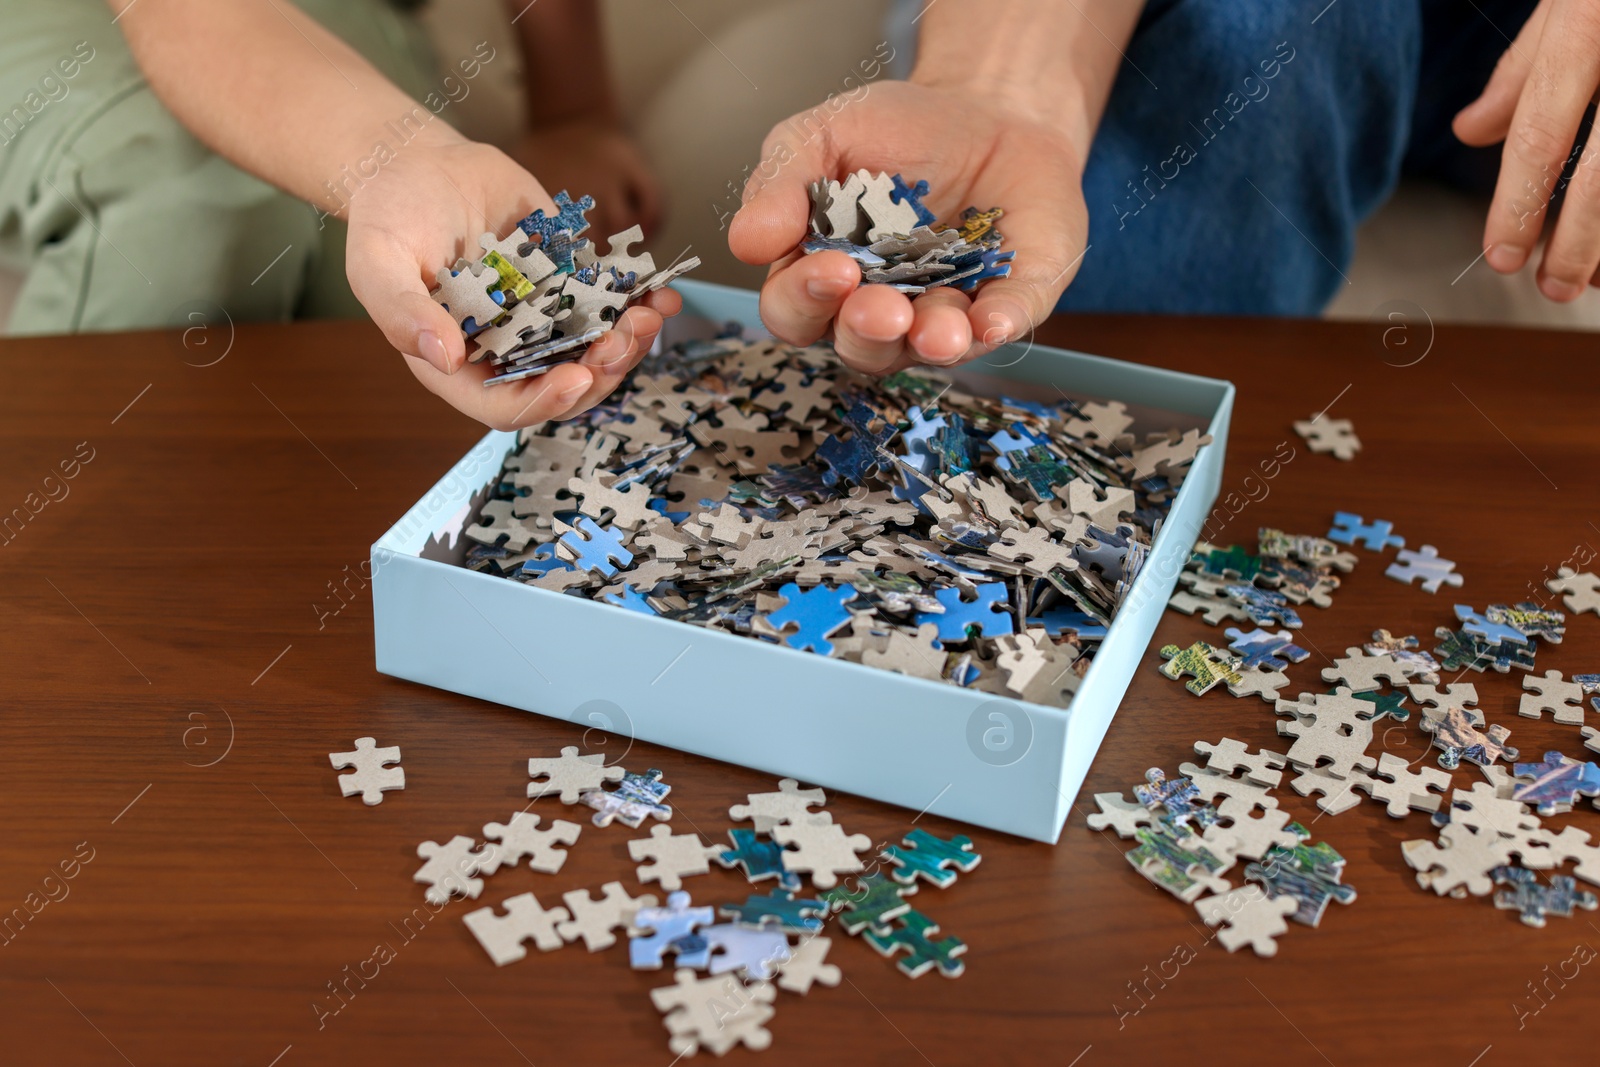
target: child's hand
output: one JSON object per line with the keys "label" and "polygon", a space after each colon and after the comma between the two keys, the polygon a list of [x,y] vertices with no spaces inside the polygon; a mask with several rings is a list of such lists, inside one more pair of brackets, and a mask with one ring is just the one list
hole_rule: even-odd
{"label": "child's hand", "polygon": [[[899,82],[878,82],[834,114],[824,132],[803,141],[805,114],[775,126],[763,147],[763,160],[785,160],[772,180],[763,182],[760,166],[747,184],[746,200],[730,227],[729,248],[746,263],[772,265],[761,295],[761,319],[776,336],[804,346],[830,334],[843,361],[868,373],[885,373],[913,363],[947,365],[969,360],[1021,336],[1050,313],[1075,272],[1085,247],[1088,217],[1080,183],[1087,147],[1021,108],[971,91]],[[807,185],[818,178],[840,179],[859,169],[902,173],[906,181],[927,180],[932,192],[923,204],[945,220],[967,205],[1006,211],[998,226],[1015,255],[1011,277],[985,283],[973,297],[946,286],[912,299],[882,284],[859,287],[860,268],[841,251],[802,255],[796,248],[808,232],[810,207]]]}
{"label": "child's hand", "polygon": [[605,239],[638,223],[649,239],[661,222],[662,200],[659,184],[636,144],[617,127],[589,116],[566,123],[540,126],[527,133],[514,152],[514,158],[539,178],[551,190],[568,189],[574,197],[587,194],[594,197],[596,205],[587,215],[592,227],[587,236],[605,250]]}
{"label": "child's hand", "polygon": [[676,313],[682,300],[669,290],[659,290],[623,313],[615,328],[590,347],[581,360],[560,366],[544,375],[487,389],[488,364],[466,364],[467,343],[452,316],[428,294],[437,271],[464,256],[475,259],[482,254],[477,237],[488,231],[504,237],[517,221],[536,209],[556,210],[551,197],[533,176],[496,148],[451,137],[427,144],[408,144],[350,199],[346,267],[352,290],[423,385],[466,414],[496,429],[511,429],[578,414],[606,396],[651,347],[666,315]]}

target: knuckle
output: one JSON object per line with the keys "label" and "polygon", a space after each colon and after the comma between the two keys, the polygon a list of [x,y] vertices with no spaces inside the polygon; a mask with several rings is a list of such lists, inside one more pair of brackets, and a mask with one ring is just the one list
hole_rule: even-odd
{"label": "knuckle", "polygon": [[1540,168],[1549,182],[1553,183],[1559,175],[1559,166],[1572,147],[1572,138],[1563,125],[1544,113],[1534,112],[1519,119],[1513,126],[1508,145],[1515,158],[1526,166]]}

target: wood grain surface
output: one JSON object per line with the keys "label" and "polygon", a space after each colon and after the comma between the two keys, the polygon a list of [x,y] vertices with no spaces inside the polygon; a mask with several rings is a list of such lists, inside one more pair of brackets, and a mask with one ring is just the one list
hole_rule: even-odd
{"label": "wood grain surface", "polygon": [[[532,889],[549,906],[566,890],[633,878],[626,828],[586,829],[559,875],[502,870],[476,903],[456,903],[418,923],[417,843],[475,831],[523,807],[527,758],[585,742],[578,727],[379,676],[373,668],[371,600],[359,573],[370,545],[481,433],[417,385],[370,325],[323,324],[5,341],[0,347],[0,514],[49,500],[0,543],[0,661],[3,665],[0,915],[13,915],[0,948],[0,1061],[21,1064],[670,1064],[666,1031],[648,996],[671,972],[631,972],[620,948],[590,956],[577,945],[495,969],[459,920],[466,910]],[[1484,898],[1443,900],[1418,888],[1398,843],[1433,834],[1423,814],[1393,821],[1372,803],[1330,818],[1283,787],[1280,802],[1342,853],[1360,897],[1313,928],[1291,927],[1273,960],[1224,953],[1192,910],[1142,881],[1121,858],[1127,843],[1085,828],[1093,792],[1128,789],[1153,764],[1175,771],[1198,739],[1277,744],[1270,705],[1217,693],[1199,700],[1159,675],[1148,652],[1057,847],[973,831],[984,862],[949,890],[923,889],[915,903],[970,946],[965,977],[907,979],[861,942],[836,935],[832,957],[846,981],[803,998],[779,992],[770,1050],[730,1057],[767,1063],[1116,1065],[1174,1057],[1193,1063],[1527,1064],[1570,1051],[1590,1034],[1600,974],[1575,962],[1600,948],[1600,912],[1529,929]],[[1328,611],[1308,607],[1302,643],[1317,654],[1290,670],[1292,692],[1323,689],[1319,669],[1377,628],[1424,635],[1452,622],[1451,601],[1509,602],[1543,594],[1542,576],[1600,545],[1595,489],[1600,452],[1592,336],[1506,330],[1120,318],[1073,318],[1051,322],[1039,341],[1233,379],[1240,388],[1223,496],[1241,505],[1212,538],[1253,544],[1258,525],[1322,534],[1336,509],[1391,519],[1412,546],[1430,542],[1459,563],[1466,587],[1434,597],[1384,577],[1385,558],[1367,551]],[[680,824],[722,838],[730,805],[771,778],[639,743],[625,764],[664,769]],[[373,809],[340,794],[326,755],[367,734],[403,748],[407,787]],[[1581,752],[1576,729],[1516,717],[1519,675],[1475,675],[1485,711],[1524,753]],[[1352,417],[1366,449],[1350,464],[1306,452],[1290,424],[1332,404],[1329,417]],[[1541,648],[1538,670],[1600,671],[1600,617],[1573,617],[1565,644]],[[896,841],[916,814],[841,794],[829,806],[848,830]],[[688,884],[702,904],[743,898],[743,878],[721,870]],[[1413,721],[1382,733],[1383,747],[1415,759],[1426,742]],[[1207,637],[1203,621],[1167,613],[1155,644]],[[1600,813],[1587,804],[1546,824],[1600,830]],[[1260,470],[1286,440],[1297,454],[1270,477]],[[722,692],[707,699],[759,702],[761,692]],[[961,828],[931,817],[918,822],[943,835]]]}

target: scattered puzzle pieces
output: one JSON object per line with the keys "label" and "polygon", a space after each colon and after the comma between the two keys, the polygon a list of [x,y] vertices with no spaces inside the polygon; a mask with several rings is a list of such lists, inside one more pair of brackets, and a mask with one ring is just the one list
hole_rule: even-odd
{"label": "scattered puzzle pieces", "polygon": [[902,972],[913,979],[935,968],[944,976],[950,978],[959,977],[964,971],[964,961],[958,958],[966,952],[966,944],[954,937],[935,938],[930,936],[940,931],[938,925],[924,914],[911,909],[897,917],[889,928],[883,932],[868,930],[864,939],[883,956],[890,957],[900,954],[897,965]]}

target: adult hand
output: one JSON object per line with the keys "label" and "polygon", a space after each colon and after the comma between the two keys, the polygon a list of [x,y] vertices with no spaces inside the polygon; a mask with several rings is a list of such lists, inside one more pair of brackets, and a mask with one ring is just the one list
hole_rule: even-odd
{"label": "adult hand", "polygon": [[[730,250],[748,264],[771,264],[760,302],[763,323],[778,337],[801,346],[830,336],[844,362],[868,373],[886,373],[914,363],[949,365],[969,360],[1023,335],[1049,314],[1075,273],[1085,247],[1088,217],[1080,183],[1088,150],[1018,96],[990,97],[966,87],[892,81],[872,83],[831,117],[822,132],[794,145],[804,114],[776,126],[763,144],[763,159],[783,161],[775,177],[763,181],[760,167],[747,184],[744,203],[730,227]],[[923,203],[943,220],[953,220],[966,205],[1006,210],[998,225],[1015,255],[1011,277],[985,283],[972,297],[946,286],[912,299],[880,284],[858,287],[860,272],[854,261],[840,251],[804,256],[796,248],[809,231],[809,183],[820,178],[841,179],[862,168],[903,174],[907,181],[927,180],[932,191]]]}
{"label": "adult hand", "polygon": [[1481,96],[1456,116],[1453,129],[1464,143],[1481,147],[1505,141],[1498,181],[1483,237],[1488,265],[1502,273],[1516,272],[1527,262],[1541,234],[1550,203],[1568,166],[1575,163],[1557,224],[1548,241],[1538,273],[1539,288],[1550,299],[1564,302],[1576,299],[1588,285],[1600,283],[1600,178],[1595,157],[1600,148],[1592,137],[1582,159],[1572,159],[1580,124],[1600,85],[1600,0],[1542,0],[1500,61]]}
{"label": "adult hand", "polygon": [[462,256],[479,257],[478,236],[489,231],[503,237],[517,221],[535,209],[556,210],[550,195],[528,171],[494,148],[449,134],[404,147],[350,200],[346,268],[352,290],[422,384],[461,411],[496,429],[511,429],[578,414],[606,396],[651,347],[666,315],[682,306],[678,295],[662,289],[624,312],[616,326],[574,363],[564,364],[543,375],[485,389],[489,365],[465,363],[467,343],[453,317],[429,295],[437,271]]}

